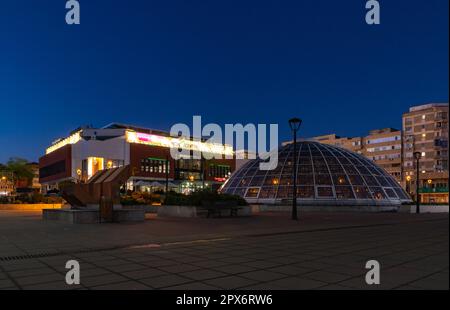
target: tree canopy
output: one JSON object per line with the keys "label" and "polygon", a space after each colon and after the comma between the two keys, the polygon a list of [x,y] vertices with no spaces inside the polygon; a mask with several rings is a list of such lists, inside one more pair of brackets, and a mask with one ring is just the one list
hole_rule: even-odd
{"label": "tree canopy", "polygon": [[3,166],[3,170],[5,170],[13,173],[16,179],[26,179],[29,181],[33,180],[34,174],[28,161],[25,159],[17,157],[14,157],[9,159],[5,166],[1,165],[0,163],[0,168]]}

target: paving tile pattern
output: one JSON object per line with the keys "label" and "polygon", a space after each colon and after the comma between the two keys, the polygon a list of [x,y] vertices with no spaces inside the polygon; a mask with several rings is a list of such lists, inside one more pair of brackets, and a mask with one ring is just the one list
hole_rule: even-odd
{"label": "paving tile pattern", "polygon": [[[116,290],[171,289],[189,290],[220,289],[276,290],[293,289],[299,290],[308,289],[340,290],[355,289],[449,289],[449,230],[448,214],[436,218],[382,225],[382,218],[378,217],[375,225],[356,227],[321,229],[304,231],[244,236],[210,240],[191,241],[162,245],[158,247],[128,247],[105,251],[95,250],[84,252],[78,247],[67,244],[68,248],[76,251],[72,254],[4,261],[0,261],[0,289],[53,289],[57,290],[74,289]],[[70,259],[79,260],[81,268],[81,285],[71,286],[65,284],[65,262]],[[365,282],[365,262],[375,259],[381,263],[381,284],[368,286]],[[30,236],[24,231],[20,245],[0,241],[0,258],[9,249],[19,246],[23,248]],[[39,244],[36,248],[31,244],[27,244],[26,251],[32,254],[34,250],[42,251],[42,246],[48,246],[48,251],[55,250],[51,242]],[[117,227],[127,234],[127,226]],[[104,227],[96,226],[100,231]]]}

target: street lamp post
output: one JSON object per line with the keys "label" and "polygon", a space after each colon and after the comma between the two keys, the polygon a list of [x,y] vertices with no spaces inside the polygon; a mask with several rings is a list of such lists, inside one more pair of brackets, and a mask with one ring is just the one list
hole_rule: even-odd
{"label": "street lamp post", "polygon": [[420,201],[419,184],[419,162],[421,158],[421,153],[419,152],[414,152],[414,157],[416,160],[416,213],[419,214],[420,212]]}
{"label": "street lamp post", "polygon": [[297,209],[297,133],[299,129],[302,122],[302,120],[298,118],[293,118],[289,120],[289,122],[290,128],[293,134],[293,159],[294,157],[293,164],[293,194],[292,215],[292,219],[294,220],[298,220]]}
{"label": "street lamp post", "polygon": [[411,176],[408,175],[406,178],[406,190],[410,195],[411,193]]}
{"label": "street lamp post", "polygon": [[167,154],[165,164],[165,193],[167,194],[169,190],[169,157]]}

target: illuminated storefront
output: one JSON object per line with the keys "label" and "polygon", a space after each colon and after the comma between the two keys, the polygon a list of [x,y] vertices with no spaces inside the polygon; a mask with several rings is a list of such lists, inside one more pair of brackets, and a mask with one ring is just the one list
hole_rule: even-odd
{"label": "illuminated storefront", "polygon": [[[171,137],[166,132],[115,123],[101,128],[80,128],[70,134],[67,138],[59,139],[46,149],[46,154],[40,158],[40,181],[44,189],[57,188],[59,183],[66,181],[79,182],[85,182],[94,176],[98,171],[127,165],[131,165],[133,173],[127,184],[127,189],[148,191],[165,189],[169,183],[168,189],[186,193],[206,187],[216,189],[221,186],[235,169],[235,159],[225,159],[234,154],[231,146],[193,140],[188,137]],[[191,152],[201,152],[215,155],[213,159],[173,159],[169,150],[182,148]]]}

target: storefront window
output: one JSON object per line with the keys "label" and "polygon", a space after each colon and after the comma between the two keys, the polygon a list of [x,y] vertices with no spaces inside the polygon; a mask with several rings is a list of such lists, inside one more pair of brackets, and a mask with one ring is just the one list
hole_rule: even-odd
{"label": "storefront window", "polygon": [[170,162],[168,162],[164,159],[154,158],[147,158],[141,160],[141,170],[142,172],[153,173],[159,173],[163,174],[170,173]]}

